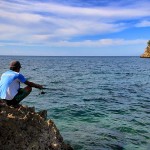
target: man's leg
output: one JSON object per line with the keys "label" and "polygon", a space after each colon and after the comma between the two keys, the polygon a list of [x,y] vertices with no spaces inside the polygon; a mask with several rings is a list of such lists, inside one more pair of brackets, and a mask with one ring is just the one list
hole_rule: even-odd
{"label": "man's leg", "polygon": [[28,86],[24,87],[26,88],[20,88],[17,94],[13,99],[9,101],[7,99],[7,104],[9,105],[13,105],[13,106],[17,105],[25,98],[31,93],[32,89],[32,87]]}

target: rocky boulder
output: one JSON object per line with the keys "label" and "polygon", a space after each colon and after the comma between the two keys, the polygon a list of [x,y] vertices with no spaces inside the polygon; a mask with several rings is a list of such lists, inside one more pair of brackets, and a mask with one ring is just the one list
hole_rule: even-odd
{"label": "rocky boulder", "polygon": [[17,108],[15,108],[8,106],[2,101],[0,101],[0,150],[73,150],[71,146],[65,143],[64,144],[63,138],[60,134],[60,133],[56,126],[52,120],[47,120],[47,111],[35,112],[35,108],[33,107],[29,107],[21,105]]}

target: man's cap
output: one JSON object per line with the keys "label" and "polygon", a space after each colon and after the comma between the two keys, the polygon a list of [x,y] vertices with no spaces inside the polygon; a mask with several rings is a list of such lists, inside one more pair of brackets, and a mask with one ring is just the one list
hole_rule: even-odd
{"label": "man's cap", "polygon": [[13,60],[15,61],[11,61],[10,64],[10,68],[21,68],[21,65],[19,61]]}

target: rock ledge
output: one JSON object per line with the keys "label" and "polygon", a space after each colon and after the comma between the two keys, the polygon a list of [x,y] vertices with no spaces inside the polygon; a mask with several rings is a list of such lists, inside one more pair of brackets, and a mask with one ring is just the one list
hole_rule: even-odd
{"label": "rock ledge", "polygon": [[62,137],[59,132],[59,131],[56,126],[52,120],[47,120],[47,111],[35,112],[35,108],[33,107],[29,107],[20,105],[18,108],[15,108],[8,106],[0,100],[0,150],[11,150],[9,149],[18,150],[73,150],[71,146],[67,144],[65,144]]}

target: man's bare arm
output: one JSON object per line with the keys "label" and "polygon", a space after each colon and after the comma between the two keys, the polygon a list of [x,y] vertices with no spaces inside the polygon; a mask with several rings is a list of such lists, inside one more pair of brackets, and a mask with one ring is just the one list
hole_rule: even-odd
{"label": "man's bare arm", "polygon": [[24,83],[29,86],[32,87],[40,89],[43,89],[43,86],[39,84],[33,83],[35,82],[25,81]]}

